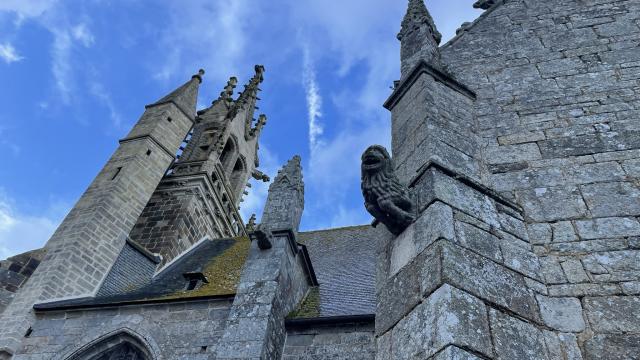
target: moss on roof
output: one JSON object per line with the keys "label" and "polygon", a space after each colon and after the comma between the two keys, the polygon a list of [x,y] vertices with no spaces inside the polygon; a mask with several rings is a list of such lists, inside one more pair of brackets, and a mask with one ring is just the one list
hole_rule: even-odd
{"label": "moss on roof", "polygon": [[202,272],[209,282],[204,284],[195,290],[183,290],[161,297],[163,299],[175,299],[199,297],[210,296],[233,295],[235,294],[241,275],[242,269],[248,255],[250,245],[250,241],[248,237],[239,237],[233,239],[235,243],[230,247],[216,256],[212,257],[204,267]]}
{"label": "moss on roof", "polygon": [[292,319],[299,318],[315,318],[320,316],[320,291],[318,286],[310,288],[305,297],[299,305],[298,308],[291,312],[286,318]]}

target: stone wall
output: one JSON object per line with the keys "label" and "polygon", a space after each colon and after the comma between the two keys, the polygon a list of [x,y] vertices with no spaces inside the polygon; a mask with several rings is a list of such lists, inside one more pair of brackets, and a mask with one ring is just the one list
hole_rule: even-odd
{"label": "stone wall", "polygon": [[580,338],[586,358],[627,358],[637,349],[638,319],[633,317],[640,292],[640,242],[640,194],[638,165],[640,161],[640,48],[640,4],[636,1],[599,0],[581,1],[573,0],[551,1],[508,0],[495,6],[442,49],[443,58],[458,79],[477,93],[475,114],[488,168],[483,177],[487,183],[523,207],[533,251],[541,256],[542,270],[551,296],[571,298],[570,303],[581,306],[587,329]]}
{"label": "stone wall", "polygon": [[14,360],[64,359],[97,340],[109,337],[123,331],[137,335],[147,350],[159,360],[188,360],[209,359],[222,334],[232,300],[211,300],[179,303],[114,307],[85,310],[56,311],[37,314],[37,321],[33,324],[31,334],[24,339],[22,349],[14,356]]}
{"label": "stone wall", "polygon": [[375,341],[373,324],[346,323],[338,325],[314,325],[288,329],[282,360],[330,359],[341,360],[370,360],[375,358]]}

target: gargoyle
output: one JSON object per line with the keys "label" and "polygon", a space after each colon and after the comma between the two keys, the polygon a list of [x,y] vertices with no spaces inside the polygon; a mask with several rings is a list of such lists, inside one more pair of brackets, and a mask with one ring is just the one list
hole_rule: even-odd
{"label": "gargoyle", "polygon": [[384,224],[391,233],[398,235],[403,231],[415,220],[414,211],[414,205],[409,195],[407,187],[401,184],[394,171],[392,160],[385,148],[379,145],[372,145],[362,154],[362,163],[361,168],[362,172],[361,183],[361,187],[365,202],[365,206],[367,210],[375,219]]}
{"label": "gargoyle", "polygon": [[271,231],[263,229],[261,225],[258,225],[253,232],[252,231],[249,235],[251,239],[257,241],[258,247],[262,250],[266,250],[272,248],[272,236]]}

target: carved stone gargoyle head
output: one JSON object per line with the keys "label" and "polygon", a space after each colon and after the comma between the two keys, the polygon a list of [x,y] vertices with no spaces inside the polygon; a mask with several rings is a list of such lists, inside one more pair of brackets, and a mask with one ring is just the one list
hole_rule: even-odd
{"label": "carved stone gargoyle head", "polygon": [[361,187],[367,211],[377,220],[385,225],[389,231],[396,235],[398,235],[415,220],[414,211],[414,204],[405,185],[401,184],[395,173],[392,160],[387,150],[379,145],[372,145],[362,154],[361,175]]}
{"label": "carved stone gargoyle head", "polygon": [[252,231],[249,235],[252,241],[257,241],[258,247],[262,250],[266,250],[272,248],[272,236],[271,231],[267,229],[263,229],[261,225],[258,225],[253,232]]}

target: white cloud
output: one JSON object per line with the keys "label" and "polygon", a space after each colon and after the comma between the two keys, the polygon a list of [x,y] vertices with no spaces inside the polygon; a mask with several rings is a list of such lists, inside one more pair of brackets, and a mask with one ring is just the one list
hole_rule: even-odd
{"label": "white cloud", "polygon": [[89,83],[90,89],[90,93],[95,97],[109,110],[109,114],[112,124],[114,128],[120,130],[123,126],[122,116],[117,109],[113,101],[110,93],[106,90],[102,84],[96,81],[94,81]]}
{"label": "white cloud", "polygon": [[[161,64],[154,71],[156,79],[163,81],[173,80],[176,76],[186,76],[201,68],[207,69],[206,80],[219,84],[223,84],[227,81],[230,74],[244,74],[250,68],[246,65],[248,59],[244,55],[248,33],[247,26],[252,20],[248,14],[255,5],[247,0],[222,1],[196,0],[185,2],[179,2],[168,0],[164,3],[169,7],[170,18],[167,25],[161,33],[160,44],[156,50],[163,54],[154,65]],[[206,92],[210,89],[202,88]]]}
{"label": "white cloud", "polygon": [[322,147],[322,143],[320,139],[323,133],[323,126],[319,119],[322,117],[322,98],[320,94],[320,90],[316,78],[316,74],[308,46],[304,46],[303,51],[303,84],[305,91],[307,105],[310,149],[313,157],[314,153]]}
{"label": "white cloud", "polygon": [[46,11],[50,9],[58,0],[2,0],[0,3],[0,11],[15,12],[18,16],[22,18],[35,17],[42,15]]}
{"label": "white cloud", "polygon": [[0,44],[0,58],[1,58],[8,64],[10,64],[14,62],[18,62],[24,59],[23,57],[19,55],[13,45],[9,43],[3,43],[5,44]]}
{"label": "white cloud", "polygon": [[0,260],[24,252],[42,247],[53,233],[68,210],[68,206],[61,204],[53,204],[44,214],[35,216],[22,214],[16,210],[14,201],[7,197],[0,188]]}
{"label": "white cloud", "polygon": [[81,23],[77,25],[72,27],[71,27],[70,31],[74,39],[79,41],[83,46],[88,47],[92,46],[94,44],[95,40],[94,36],[85,23]]}

